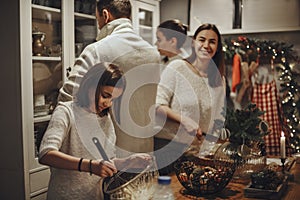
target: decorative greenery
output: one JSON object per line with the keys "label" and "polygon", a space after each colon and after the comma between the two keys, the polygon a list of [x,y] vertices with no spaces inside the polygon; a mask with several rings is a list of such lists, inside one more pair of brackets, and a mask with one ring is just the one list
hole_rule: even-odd
{"label": "decorative greenery", "polygon": [[[271,62],[275,63],[277,71],[280,72],[279,79],[281,83],[281,98],[282,108],[283,112],[282,121],[285,126],[285,130],[290,134],[289,141],[293,152],[300,152],[300,105],[299,82],[296,81],[300,79],[300,67],[299,65],[300,61],[299,57],[294,49],[292,44],[288,44],[284,42],[280,42],[272,40],[262,40],[244,37],[245,36],[239,36],[236,38],[228,38],[223,41],[223,50],[225,55],[225,59],[227,64],[232,64],[232,59],[237,50],[240,50],[246,52],[251,56],[248,61],[254,60],[258,58],[260,64],[271,64]],[[279,66],[276,66],[278,64],[279,62]]]}
{"label": "decorative greenery", "polygon": [[290,65],[288,61],[283,60],[281,64],[275,67],[279,74],[279,79],[281,87],[280,91],[282,94],[282,98],[281,103],[284,117],[285,117],[283,125],[284,125],[286,131],[290,132],[290,139],[291,147],[294,152],[300,152],[300,130],[299,126],[300,120],[299,122],[300,112],[300,86],[299,82],[300,78],[300,65]]}
{"label": "decorative greenery", "polygon": [[231,38],[227,39],[224,39],[223,44],[223,49],[225,56],[225,60],[231,62],[233,57],[236,52],[236,50],[240,50],[250,55],[249,61],[256,60],[257,57],[259,57],[259,62],[262,64],[270,64],[271,60],[275,62],[280,62],[283,58],[287,60],[295,60],[295,61],[299,59],[297,55],[296,51],[293,50],[293,45],[284,42],[280,42],[273,40],[262,40],[253,38],[249,38],[242,36],[240,36],[235,39]]}
{"label": "decorative greenery", "polygon": [[284,175],[276,172],[270,169],[266,168],[259,172],[251,174],[251,187],[253,188],[271,190],[276,190],[278,186],[282,183],[284,179]]}
{"label": "decorative greenery", "polygon": [[245,144],[250,145],[253,141],[261,144],[265,144],[264,143],[263,137],[269,133],[268,125],[260,118],[265,112],[257,108],[256,104],[250,103],[247,107],[241,110],[237,109],[236,110],[228,109],[226,117],[225,126],[230,132],[229,141],[232,143],[239,145]]}

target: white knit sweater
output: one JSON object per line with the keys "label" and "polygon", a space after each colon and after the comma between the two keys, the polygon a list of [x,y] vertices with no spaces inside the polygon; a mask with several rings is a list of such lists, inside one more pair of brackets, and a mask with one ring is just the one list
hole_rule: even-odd
{"label": "white knit sweater", "polygon": [[[156,101],[156,105],[168,105],[173,110],[183,116],[189,117],[200,124],[199,125],[202,131],[208,134],[215,134],[211,132],[215,119],[223,119],[221,112],[224,106],[225,94],[224,87],[220,87],[212,88],[208,83],[208,78],[201,77],[190,69],[186,61],[182,60],[175,60],[170,63],[162,73],[161,80],[158,87]],[[178,124],[171,121],[167,121],[162,131],[159,132],[156,137],[172,140],[173,139],[178,142],[185,142],[183,141],[191,142],[192,138],[189,138],[189,134],[186,134],[179,138],[176,134]]]}
{"label": "white knit sweater", "polygon": [[[92,141],[92,137],[97,137],[108,155],[111,158],[115,157],[115,152],[114,145],[116,141],[116,137],[111,119],[109,115],[101,118],[94,114],[89,112],[70,101],[65,103],[59,103],[54,112],[44,136],[42,140],[39,152],[39,158],[43,157],[49,150],[57,150],[72,156],[85,158],[88,159],[102,159],[102,158]],[[66,170],[50,167],[51,173],[47,196],[48,194],[48,200],[66,199],[64,200],[76,199],[80,200],[85,199],[101,199],[102,195],[101,178],[95,175],[90,176],[89,173],[75,171],[73,170]]]}

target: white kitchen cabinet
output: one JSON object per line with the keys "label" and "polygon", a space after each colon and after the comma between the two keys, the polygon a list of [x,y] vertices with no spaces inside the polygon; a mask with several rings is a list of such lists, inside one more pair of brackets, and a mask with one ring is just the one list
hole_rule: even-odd
{"label": "white kitchen cabinet", "polygon": [[[84,47],[90,43],[94,42],[97,34],[97,25],[95,15],[95,4],[94,0],[77,1],[65,0],[58,0],[54,1],[44,0],[20,0],[20,19],[21,65],[21,79],[23,135],[25,196],[26,199],[45,199],[50,175],[49,167],[42,165],[38,163],[37,155],[40,142],[47,127],[53,110],[55,108],[58,91],[67,77],[67,71],[74,63],[75,57],[79,55]],[[44,84],[43,81],[47,83],[54,82],[50,85]],[[36,40],[36,36],[41,37]]]}
{"label": "white kitchen cabinet", "polygon": [[133,0],[131,1],[132,5],[132,18],[133,26],[136,32],[152,45],[156,42],[156,29],[159,24],[159,4],[160,0]]}
{"label": "white kitchen cabinet", "polygon": [[191,0],[190,17],[190,31],[192,35],[199,25],[203,23],[211,23],[216,24],[222,34],[233,34],[252,33],[269,32],[292,31],[300,30],[300,0],[240,0],[241,4],[241,28],[233,28],[234,12],[234,0]]}

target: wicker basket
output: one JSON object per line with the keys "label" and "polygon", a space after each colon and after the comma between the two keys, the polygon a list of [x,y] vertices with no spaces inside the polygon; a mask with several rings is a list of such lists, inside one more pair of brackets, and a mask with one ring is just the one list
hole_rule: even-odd
{"label": "wicker basket", "polygon": [[104,193],[110,197],[110,200],[139,200],[144,198],[149,199],[152,197],[154,190],[154,183],[158,175],[157,169],[155,163],[149,165],[144,169],[125,169],[119,172],[112,177],[104,180]]}
{"label": "wicker basket", "polygon": [[191,194],[197,196],[214,194],[219,192],[223,190],[227,185],[230,181],[233,175],[235,170],[235,166],[233,162],[228,162],[215,160],[207,158],[202,158],[191,156],[183,156],[175,163],[175,170],[177,177],[179,181],[186,190]]}

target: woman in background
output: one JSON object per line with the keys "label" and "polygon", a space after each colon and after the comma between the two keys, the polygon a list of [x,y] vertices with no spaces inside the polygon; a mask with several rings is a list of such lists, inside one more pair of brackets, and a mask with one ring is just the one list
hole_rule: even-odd
{"label": "woman in background", "polygon": [[[117,66],[107,63],[100,63],[92,67],[85,75],[82,80],[74,101],[60,102],[54,111],[44,136],[43,137],[39,151],[39,163],[50,166],[51,174],[47,195],[47,200],[92,199],[103,199],[102,187],[101,184],[104,177],[112,176],[119,169],[132,165],[139,167],[145,167],[152,158],[147,154],[134,154],[130,157],[121,159],[115,158],[115,147],[116,137],[112,121],[109,112],[113,100],[121,96],[125,88],[125,79],[122,72]],[[110,160],[104,160],[99,153],[94,143],[94,137],[98,138],[105,152]]]}
{"label": "woman in background", "polygon": [[155,44],[161,56],[163,56],[162,63],[163,64],[162,68],[167,65],[172,60],[185,58],[189,55],[187,53],[182,47],[186,40],[187,36],[187,26],[183,24],[180,20],[176,19],[171,19],[173,20],[168,20],[163,22],[158,26],[156,34],[157,40]]}
{"label": "woman in background", "polygon": [[192,55],[186,59],[178,59],[170,62],[162,73],[160,82],[158,86],[156,101],[156,111],[161,123],[162,129],[156,136],[155,144],[156,150],[156,158],[158,167],[164,169],[160,170],[160,174],[169,174],[172,170],[172,163],[192,144],[199,147],[203,141],[203,132],[210,136],[215,134],[213,130],[214,122],[217,118],[222,120],[225,118],[221,114],[224,108],[225,104],[224,60],[223,56],[221,36],[216,26],[212,24],[202,24],[195,32],[192,43]]}

